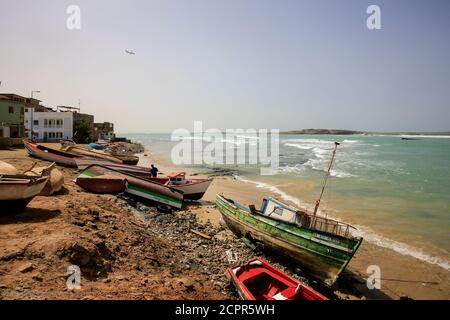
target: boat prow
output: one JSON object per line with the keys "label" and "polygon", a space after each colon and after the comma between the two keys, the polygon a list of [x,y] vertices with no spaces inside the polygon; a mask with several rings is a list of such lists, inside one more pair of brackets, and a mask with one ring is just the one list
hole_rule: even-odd
{"label": "boat prow", "polygon": [[249,261],[247,264],[235,267],[229,267],[227,271],[241,298],[245,300],[328,300],[325,296],[304,284],[290,277],[286,273],[265,261],[261,258],[256,258]]}
{"label": "boat prow", "polygon": [[49,178],[48,176],[35,177],[23,175],[2,175],[0,178],[0,213],[16,213],[22,211],[35,196],[39,195],[44,188]]}

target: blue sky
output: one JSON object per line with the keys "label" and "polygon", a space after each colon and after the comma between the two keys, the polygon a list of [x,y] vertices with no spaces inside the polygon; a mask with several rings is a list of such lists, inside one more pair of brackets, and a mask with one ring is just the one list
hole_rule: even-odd
{"label": "blue sky", "polygon": [[[82,111],[94,114],[97,121],[113,121],[118,132],[168,132],[181,127],[192,128],[194,120],[203,120],[205,128],[278,128],[283,130],[305,128],[342,128],[384,131],[450,131],[450,1],[402,1],[356,0],[274,1],[254,0],[116,1],[0,0],[0,70],[1,92],[15,92],[28,96],[31,90],[41,90],[39,97],[46,106],[76,105],[81,98]],[[371,31],[366,28],[366,9],[369,4],[380,5],[382,29]],[[81,30],[66,29],[66,7],[76,3],[81,9]],[[126,48],[135,51],[136,55],[126,55]]]}

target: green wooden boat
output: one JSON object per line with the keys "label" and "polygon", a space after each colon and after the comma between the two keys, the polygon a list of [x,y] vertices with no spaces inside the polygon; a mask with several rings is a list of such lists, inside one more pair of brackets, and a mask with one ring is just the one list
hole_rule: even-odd
{"label": "green wooden boat", "polygon": [[314,215],[304,211],[297,210],[273,198],[264,198],[262,208],[257,210],[252,206],[247,207],[221,195],[216,195],[216,206],[220,212],[226,225],[239,237],[245,236],[254,242],[262,244],[264,249],[283,255],[293,260],[311,275],[329,286],[334,284],[341,272],[345,269],[362,242],[362,238],[353,237],[350,233],[352,226],[338,221]]}
{"label": "green wooden boat", "polygon": [[[124,179],[125,181],[125,193],[171,206],[177,208],[181,208],[183,203],[183,192],[168,186],[135,176],[129,173],[121,172],[105,166],[93,164],[81,171],[78,177],[85,178],[104,176],[107,175]],[[96,182],[105,184],[108,183],[107,178]]]}

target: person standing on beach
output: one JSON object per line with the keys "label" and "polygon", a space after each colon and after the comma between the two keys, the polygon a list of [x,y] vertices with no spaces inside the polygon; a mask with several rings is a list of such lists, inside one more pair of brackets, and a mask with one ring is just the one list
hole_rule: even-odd
{"label": "person standing on beach", "polygon": [[152,176],[153,177],[157,177],[157,175],[158,171],[159,171],[157,167],[155,167],[152,163],[151,166],[150,172]]}

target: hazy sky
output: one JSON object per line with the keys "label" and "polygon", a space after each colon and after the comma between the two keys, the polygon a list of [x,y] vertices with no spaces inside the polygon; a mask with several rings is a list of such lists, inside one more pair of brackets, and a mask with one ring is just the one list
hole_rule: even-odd
{"label": "hazy sky", "polygon": [[[305,1],[221,0],[147,1],[52,0],[27,1],[19,0],[0,0],[0,92],[12,92],[29,96],[31,90],[41,90],[38,96],[46,106],[76,105],[81,98],[82,112],[93,113],[97,121],[113,121],[118,132],[167,132],[180,127],[193,128],[193,120],[203,120],[206,128],[278,128],[282,129],[315,128],[343,128],[367,130],[416,130],[425,131],[450,130],[450,1],[376,0]],[[369,31],[366,26],[368,4],[375,4],[381,7],[382,30]],[[66,25],[66,9],[72,3],[81,7],[81,30],[67,30]],[[136,51],[136,56],[125,54],[126,49]]]}

